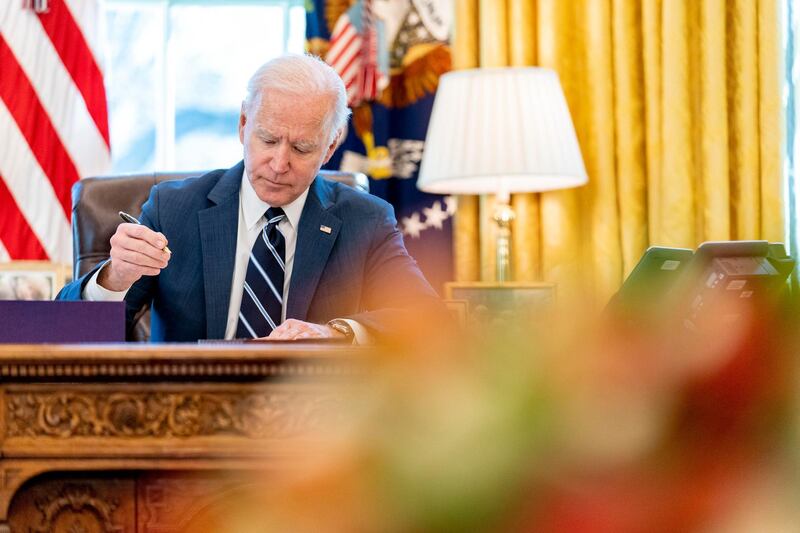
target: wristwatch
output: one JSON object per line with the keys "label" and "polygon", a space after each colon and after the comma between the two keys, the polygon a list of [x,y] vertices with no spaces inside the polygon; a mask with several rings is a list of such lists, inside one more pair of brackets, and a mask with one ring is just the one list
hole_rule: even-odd
{"label": "wristwatch", "polygon": [[342,319],[333,319],[326,324],[336,331],[344,335],[348,341],[353,341],[355,336],[353,329],[347,321]]}

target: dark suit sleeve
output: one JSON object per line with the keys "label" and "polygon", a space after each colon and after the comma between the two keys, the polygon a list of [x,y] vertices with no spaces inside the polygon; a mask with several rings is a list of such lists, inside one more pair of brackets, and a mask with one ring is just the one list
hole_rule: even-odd
{"label": "dark suit sleeve", "polygon": [[83,291],[87,283],[91,278],[108,260],[103,260],[92,268],[92,270],[75,280],[64,286],[54,299],[65,301],[78,301],[83,299]]}
{"label": "dark suit sleeve", "polygon": [[382,213],[382,219],[373,232],[364,275],[364,291],[361,307],[367,311],[349,317],[365,326],[372,333],[380,336],[398,334],[402,335],[432,313],[436,315],[444,315],[445,311],[444,306],[434,290],[425,278],[414,259],[408,254],[391,208],[387,206]]}

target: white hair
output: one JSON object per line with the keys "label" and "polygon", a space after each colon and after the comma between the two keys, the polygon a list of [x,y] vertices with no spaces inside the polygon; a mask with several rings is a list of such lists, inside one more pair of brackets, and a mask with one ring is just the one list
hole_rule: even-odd
{"label": "white hair", "polygon": [[259,67],[248,82],[247,95],[244,101],[244,107],[249,112],[255,102],[260,101],[261,96],[265,90],[274,90],[299,96],[307,97],[328,96],[334,102],[326,118],[325,125],[328,129],[329,142],[333,142],[334,138],[346,125],[351,112],[347,104],[347,95],[345,86],[341,78],[330,66],[317,56],[306,54],[287,54],[271,60]]}

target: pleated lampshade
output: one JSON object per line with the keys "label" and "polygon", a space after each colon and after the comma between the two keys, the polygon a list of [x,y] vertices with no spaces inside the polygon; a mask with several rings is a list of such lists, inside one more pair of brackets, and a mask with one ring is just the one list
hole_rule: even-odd
{"label": "pleated lampshade", "polygon": [[441,76],[430,120],[417,187],[426,192],[445,194],[469,194],[534,192],[575,187],[585,184],[588,180],[573,124],[557,74],[551,69],[532,67],[462,69]]}

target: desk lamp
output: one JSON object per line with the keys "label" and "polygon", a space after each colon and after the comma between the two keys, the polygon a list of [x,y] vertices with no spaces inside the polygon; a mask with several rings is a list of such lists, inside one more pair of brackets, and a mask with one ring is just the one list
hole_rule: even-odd
{"label": "desk lamp", "polygon": [[557,74],[551,69],[535,67],[474,68],[450,72],[441,76],[429,124],[417,186],[422,191],[440,194],[496,194],[497,202],[493,219],[497,224],[497,282],[510,281],[510,226],[514,213],[509,203],[511,193],[536,192],[576,187],[585,184],[588,180],[574,128]]}

